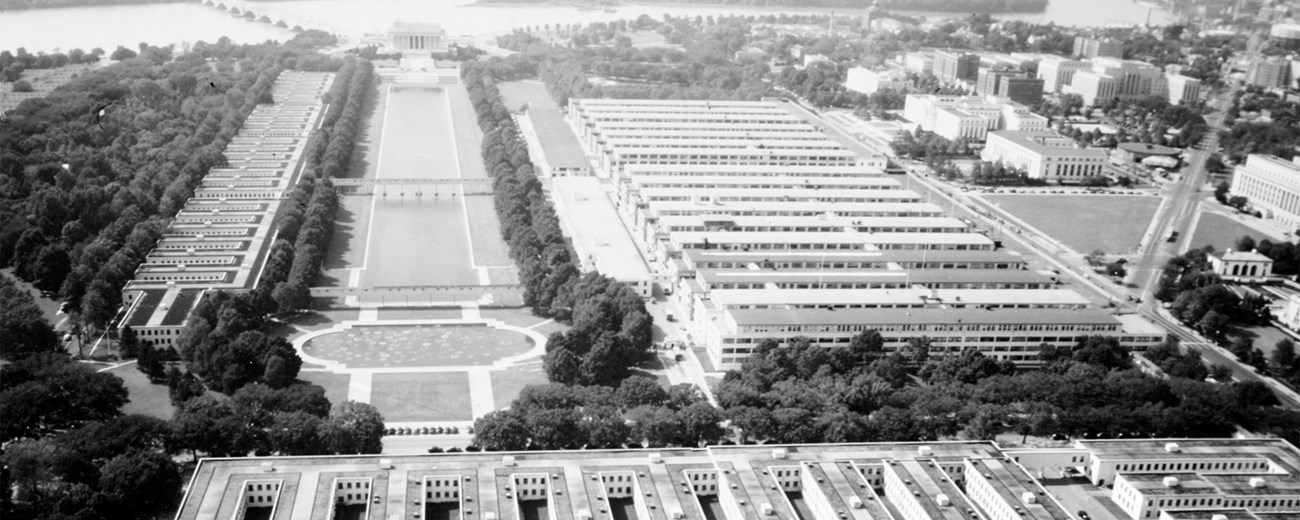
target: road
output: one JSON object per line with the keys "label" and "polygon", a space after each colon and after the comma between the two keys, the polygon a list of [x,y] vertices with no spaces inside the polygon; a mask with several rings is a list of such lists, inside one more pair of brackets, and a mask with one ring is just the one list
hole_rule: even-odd
{"label": "road", "polygon": [[[1203,193],[1201,189],[1207,179],[1206,160],[1217,147],[1217,132],[1211,131],[1198,147],[1188,152],[1188,173],[1165,194],[1169,199],[1153,218],[1156,222],[1155,229],[1142,252],[1134,275],[1141,303],[1134,311],[1178,337],[1184,350],[1199,352],[1206,362],[1225,366],[1231,369],[1236,380],[1260,382],[1271,388],[1285,406],[1300,409],[1300,395],[1273,379],[1256,373],[1253,368],[1242,364],[1230,353],[1208,341],[1170,316],[1157,305],[1152,293],[1160,270],[1167,259],[1179,253],[1179,245],[1189,239]],[[1131,289],[1088,274],[1085,269],[1060,256],[1052,237],[1036,236],[1026,228],[1026,233],[1005,233],[1003,238],[1034,254],[1056,267],[1062,275],[1069,275],[1084,285],[1116,302],[1123,302],[1133,295]],[[909,188],[923,187],[932,194],[951,203],[950,208],[963,210],[991,227],[1002,226],[1006,220],[1015,218],[994,206],[984,205],[982,210],[961,193],[942,187],[935,180],[908,168]],[[849,149],[878,155],[887,151],[870,149],[839,126],[843,123],[836,118],[825,117],[793,102],[792,107],[805,118],[821,126],[838,141],[851,143]],[[1216,111],[1206,118],[1212,129],[1217,130],[1222,123],[1223,113]],[[1221,94],[1209,104],[1216,109],[1226,106],[1228,94]],[[1171,231],[1179,231],[1180,240],[1172,244],[1164,241]],[[986,211],[1002,214],[1002,218],[991,217]]]}
{"label": "road", "polygon": [[[1211,130],[1197,147],[1188,150],[1188,165],[1185,169],[1184,178],[1167,189],[1168,202],[1164,204],[1153,218],[1157,223],[1154,232],[1137,260],[1133,262],[1132,279],[1139,289],[1140,300],[1154,303],[1154,294],[1162,267],[1168,259],[1180,254],[1183,244],[1188,242],[1193,231],[1193,225],[1201,200],[1205,196],[1202,190],[1207,181],[1206,159],[1218,148],[1218,131],[1221,127],[1224,115],[1220,110],[1227,102],[1229,94],[1225,92],[1210,102],[1210,106],[1217,110],[1206,117]],[[1179,239],[1172,243],[1166,241],[1172,232],[1178,232]]]}

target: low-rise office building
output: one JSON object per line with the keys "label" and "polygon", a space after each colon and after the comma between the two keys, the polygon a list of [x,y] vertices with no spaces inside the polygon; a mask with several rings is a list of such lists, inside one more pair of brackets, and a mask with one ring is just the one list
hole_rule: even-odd
{"label": "low-rise office building", "polygon": [[1052,132],[991,131],[985,147],[981,152],[981,158],[987,161],[1000,162],[1025,170],[1029,178],[1061,183],[1079,183],[1090,177],[1102,175],[1104,170],[1108,155],[1104,150],[1078,147],[1073,140]]}
{"label": "low-rise office building", "polygon": [[864,94],[872,94],[882,90],[891,90],[901,93],[907,93],[910,88],[910,82],[899,72],[894,70],[884,71],[876,71],[863,67],[854,67],[848,70],[844,85],[847,89]]}
{"label": "low-rise office building", "polygon": [[1251,154],[1243,164],[1236,167],[1232,180],[1231,193],[1247,197],[1252,207],[1263,213],[1264,217],[1272,220],[1289,229],[1300,229],[1300,157],[1290,162],[1275,156]]}
{"label": "low-rise office building", "polygon": [[126,313],[117,326],[131,329],[146,345],[169,347],[183,330],[190,313],[209,289],[244,290],[255,288],[275,233],[274,222],[281,200],[297,181],[300,163],[311,132],[323,111],[322,97],[333,82],[333,74],[283,71],[271,89],[274,103],[257,106],[225,150],[228,166],[211,169],[121,292]]}

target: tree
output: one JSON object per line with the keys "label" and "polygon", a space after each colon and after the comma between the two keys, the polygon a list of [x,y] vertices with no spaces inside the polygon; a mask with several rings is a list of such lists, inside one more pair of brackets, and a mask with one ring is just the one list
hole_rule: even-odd
{"label": "tree", "polygon": [[581,431],[578,424],[581,419],[576,410],[568,409],[541,409],[528,411],[524,417],[526,426],[530,436],[532,446],[541,449],[559,449],[580,447],[588,442],[581,438]]}
{"label": "tree", "polygon": [[1106,264],[1106,274],[1117,279],[1122,278],[1128,274],[1124,263],[1119,261]]}
{"label": "tree", "polygon": [[334,405],[322,431],[322,436],[331,452],[337,454],[374,454],[382,452],[382,439],[384,432],[384,418],[372,405],[350,400]]}
{"label": "tree", "polygon": [[12,92],[19,93],[33,92],[34,90],[32,86],[28,81],[24,80],[18,80],[12,83]]}
{"label": "tree", "polygon": [[474,444],[491,451],[516,451],[525,449],[528,445],[529,431],[522,417],[516,412],[512,410],[496,410],[477,419],[474,424]]}
{"label": "tree", "polygon": [[179,467],[170,457],[155,451],[132,451],[114,457],[106,462],[100,470],[99,488],[101,493],[111,501],[119,518],[145,518],[153,516],[172,505],[176,500],[181,488],[181,477]]}
{"label": "tree", "polygon": [[1249,235],[1243,235],[1242,237],[1238,238],[1234,245],[1237,251],[1247,251],[1247,252],[1256,250],[1257,244],[1255,240]]}
{"label": "tree", "polygon": [[663,389],[655,379],[644,377],[630,377],[622,382],[615,393],[616,398],[621,406],[628,409],[644,405],[651,405],[656,406],[663,405],[668,399],[668,392]]}
{"label": "tree", "polygon": [[932,340],[925,336],[913,337],[908,339],[905,349],[907,361],[916,365],[923,365],[929,358],[930,350],[933,344]]}
{"label": "tree", "polygon": [[1249,203],[1249,199],[1247,197],[1238,195],[1228,197],[1227,201],[1228,205],[1240,212],[1244,212]]}
{"label": "tree", "polygon": [[854,336],[850,339],[849,348],[853,358],[859,362],[865,365],[884,355],[884,338],[877,330],[871,329],[867,329]]}
{"label": "tree", "polygon": [[723,437],[724,432],[720,424],[723,418],[716,408],[706,402],[697,402],[684,408],[677,412],[678,421],[682,428],[683,439],[688,446],[699,446],[703,444],[713,444]]}
{"label": "tree", "polygon": [[267,430],[267,438],[270,449],[283,455],[295,456],[324,454],[325,450],[321,439],[322,419],[315,415],[298,411],[275,413]]}
{"label": "tree", "polygon": [[110,55],[110,60],[118,61],[137,57],[137,52],[122,46],[118,46],[116,50]]}
{"label": "tree", "polygon": [[1221,204],[1228,205],[1228,195],[1230,188],[1229,184],[1224,180],[1215,186],[1214,195],[1215,199]]}
{"label": "tree", "polygon": [[1088,264],[1093,266],[1100,265],[1104,262],[1106,254],[1105,252],[1099,249],[1096,249],[1084,257]]}
{"label": "tree", "polygon": [[1297,364],[1296,346],[1292,340],[1283,338],[1276,343],[1270,359],[1270,370],[1279,375],[1286,377],[1294,375],[1300,368]]}

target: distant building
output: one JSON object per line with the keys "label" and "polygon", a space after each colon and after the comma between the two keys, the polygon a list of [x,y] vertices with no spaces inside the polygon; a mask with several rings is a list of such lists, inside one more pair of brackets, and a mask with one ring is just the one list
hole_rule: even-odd
{"label": "distant building", "polygon": [[844,86],[849,90],[869,95],[883,89],[889,89],[901,93],[908,92],[910,85],[901,72],[891,70],[879,72],[862,67],[855,67],[848,70]]}
{"label": "distant building", "polygon": [[1063,91],[1080,95],[1088,105],[1092,105],[1114,98],[1125,100],[1135,100],[1157,95],[1164,96],[1168,91],[1167,80],[1159,68],[1144,62],[1111,58],[1099,58],[1091,61],[1091,69],[1075,73],[1069,86]]}
{"label": "distant building", "polygon": [[1102,39],[1080,36],[1075,38],[1074,45],[1073,55],[1080,56],[1090,59],[1101,57],[1123,58],[1124,47],[1123,42],[1111,39]]}
{"label": "distant building", "polygon": [[1196,102],[1200,98],[1201,81],[1195,78],[1181,75],[1167,75],[1166,79],[1168,86],[1170,104],[1183,104]]}
{"label": "distant building", "polygon": [[807,67],[816,63],[832,63],[832,60],[827,56],[820,54],[804,54],[802,58],[803,67]]}
{"label": "distant building", "polygon": [[1060,92],[1062,88],[1071,84],[1075,73],[1088,69],[1092,66],[1089,62],[1060,57],[1048,57],[1039,62],[1037,77],[1044,80],[1044,91],[1049,92]]}
{"label": "distant building", "polygon": [[1150,157],[1165,157],[1170,158],[1176,161],[1180,161],[1180,155],[1184,152],[1181,149],[1148,143],[1134,142],[1119,143],[1115,150],[1114,155],[1119,162],[1124,163],[1138,163]]}
{"label": "distant building", "polygon": [[1027,76],[1027,72],[1011,69],[1000,69],[996,70],[983,68],[978,71],[978,78],[976,84],[976,93],[980,95],[1000,95],[999,90],[1001,79],[1005,77],[1018,78]]}
{"label": "distant building", "polygon": [[1273,260],[1266,256],[1255,251],[1235,251],[1228,249],[1222,253],[1211,253],[1208,257],[1214,272],[1220,276],[1236,278],[1265,278],[1271,276]]}
{"label": "distant building", "polygon": [[1236,167],[1230,193],[1247,197],[1252,207],[1263,213],[1264,217],[1272,219],[1288,229],[1300,229],[1300,158],[1290,162],[1274,156],[1254,154],[1247,157],[1246,163]]}
{"label": "distant building", "polygon": [[388,49],[396,51],[417,51],[434,52],[446,50],[446,31],[437,23],[396,21],[388,32]]}
{"label": "distant building", "polygon": [[907,71],[919,74],[929,72],[933,73],[935,59],[933,53],[922,51],[918,52],[907,53],[904,58],[904,66]]}
{"label": "distant building", "polygon": [[880,9],[877,5],[877,1],[873,0],[871,4],[864,10],[860,21],[861,29],[868,31],[872,30],[874,22],[880,13]]}
{"label": "distant building", "polygon": [[986,145],[981,154],[981,159],[992,162],[1000,162],[1025,170],[1030,178],[1061,183],[1078,183],[1090,177],[1102,175],[1108,155],[1104,150],[1078,147],[1072,139],[1050,132],[995,131],[988,133]]}
{"label": "distant building", "polygon": [[999,128],[1003,104],[978,96],[909,95],[905,103],[904,118],[918,124],[923,130],[930,131],[950,139],[965,138],[975,140],[983,140],[987,131]]}
{"label": "distant building", "polygon": [[1252,62],[1246,74],[1246,80],[1248,84],[1269,88],[1284,87],[1290,84],[1292,73],[1290,60],[1277,57],[1258,58]]}
{"label": "distant building", "polygon": [[963,81],[974,82],[978,80],[980,57],[974,54],[952,51],[936,51],[934,54],[933,73],[942,80],[946,82],[952,82]]}
{"label": "distant building", "polygon": [[1044,92],[1044,80],[1027,77],[1005,77],[1000,78],[999,86],[995,95],[1009,98],[1014,102],[1026,105],[1036,105],[1042,100]]}

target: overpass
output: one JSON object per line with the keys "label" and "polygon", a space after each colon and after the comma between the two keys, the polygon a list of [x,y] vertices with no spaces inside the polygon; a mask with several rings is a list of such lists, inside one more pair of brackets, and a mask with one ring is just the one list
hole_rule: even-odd
{"label": "overpass", "polygon": [[426,178],[422,179],[412,178],[373,179],[335,178],[330,180],[334,186],[342,191],[353,193],[360,193],[367,189],[372,191],[377,187],[383,188],[383,194],[388,195],[388,187],[396,187],[400,190],[400,194],[405,195],[405,187],[415,187],[415,196],[422,196],[427,187],[433,196],[438,196],[445,192],[452,196],[457,194],[456,186],[462,187],[461,193],[465,196],[482,195],[492,195],[492,180],[484,178],[469,179],[461,178]]}
{"label": "overpass", "polygon": [[288,29],[294,32],[301,32],[312,29],[324,31],[334,35],[342,40],[348,33],[342,28],[328,24],[288,11],[244,0],[198,0],[201,4],[253,21],[261,22]]}

